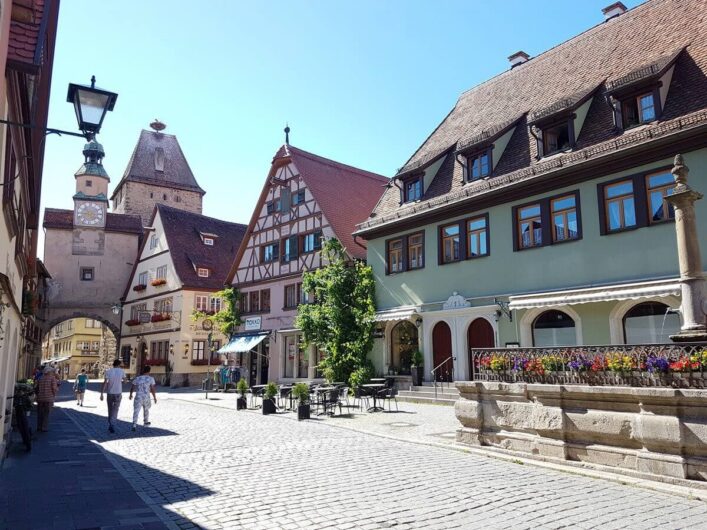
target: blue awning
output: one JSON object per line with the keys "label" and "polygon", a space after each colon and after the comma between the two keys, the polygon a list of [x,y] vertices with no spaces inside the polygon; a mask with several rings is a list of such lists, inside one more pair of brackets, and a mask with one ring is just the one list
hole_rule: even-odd
{"label": "blue awning", "polygon": [[216,352],[220,354],[241,353],[248,352],[253,349],[269,335],[261,333],[260,334],[244,335],[235,337],[227,344],[220,349]]}

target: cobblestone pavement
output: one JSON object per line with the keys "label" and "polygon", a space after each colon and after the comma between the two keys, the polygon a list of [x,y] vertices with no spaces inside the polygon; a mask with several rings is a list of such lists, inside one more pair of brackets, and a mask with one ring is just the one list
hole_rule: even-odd
{"label": "cobblestone pavement", "polygon": [[[123,422],[115,435],[108,434],[103,403],[96,409],[77,409],[72,402],[59,404],[106,452],[143,497],[148,497],[178,528],[338,528],[557,528],[569,526],[576,528],[707,528],[707,503],[582,477],[510,463],[437,447],[425,446],[337,428],[316,421],[298,422],[279,416],[265,416],[175,399],[161,399],[151,410],[152,427],[130,431],[131,404],[125,395],[119,418]],[[86,403],[98,402],[97,394],[89,391]]]}

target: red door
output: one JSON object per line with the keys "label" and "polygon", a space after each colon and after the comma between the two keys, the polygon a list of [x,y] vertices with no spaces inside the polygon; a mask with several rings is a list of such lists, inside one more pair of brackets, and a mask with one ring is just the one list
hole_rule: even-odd
{"label": "red door", "polygon": [[451,330],[446,322],[440,321],[434,326],[432,334],[434,368],[437,368],[436,373],[436,381],[453,381],[453,375],[452,342]]}
{"label": "red door", "polygon": [[479,348],[493,348],[495,345],[495,339],[493,327],[485,318],[477,318],[469,325],[467,333],[467,338],[469,354],[470,379],[473,380],[474,370],[474,365],[472,355],[472,350]]}

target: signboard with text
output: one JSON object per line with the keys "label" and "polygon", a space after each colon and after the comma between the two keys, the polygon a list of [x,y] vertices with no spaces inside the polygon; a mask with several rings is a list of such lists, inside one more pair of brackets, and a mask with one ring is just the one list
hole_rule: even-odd
{"label": "signboard with text", "polygon": [[247,317],[245,320],[245,330],[248,331],[261,330],[262,316],[254,316],[252,317]]}

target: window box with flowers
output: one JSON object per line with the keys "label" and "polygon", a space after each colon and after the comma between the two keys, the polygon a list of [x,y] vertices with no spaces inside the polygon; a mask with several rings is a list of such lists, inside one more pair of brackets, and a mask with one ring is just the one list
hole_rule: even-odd
{"label": "window box with flowers", "polygon": [[153,314],[151,317],[151,321],[152,323],[161,322],[165,321],[170,320],[170,316],[167,314],[156,313],[158,314]]}
{"label": "window box with flowers", "polygon": [[144,365],[149,366],[167,366],[167,359],[161,358],[157,358],[159,359],[147,359],[144,361]]}
{"label": "window box with flowers", "polygon": [[128,326],[135,326],[140,325],[140,321],[137,319],[130,319],[125,322],[125,324]]}
{"label": "window box with flowers", "polygon": [[209,364],[214,365],[219,363],[218,359],[214,360],[214,358],[213,357],[210,364],[208,358],[204,358],[202,359],[192,359],[191,361],[191,365],[194,366],[205,366]]}
{"label": "window box with flowers", "polygon": [[152,279],[151,284],[152,286],[157,287],[162,286],[167,284],[167,280],[164,278],[157,278],[153,280]]}
{"label": "window box with flowers", "polygon": [[133,289],[134,291],[139,292],[146,290],[147,286],[144,284],[138,284],[133,287]]}

